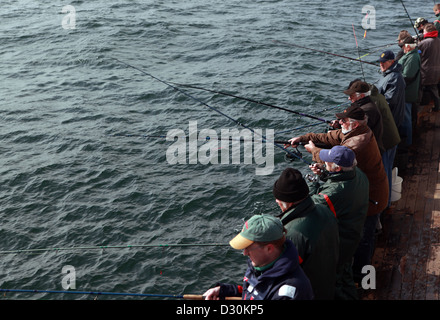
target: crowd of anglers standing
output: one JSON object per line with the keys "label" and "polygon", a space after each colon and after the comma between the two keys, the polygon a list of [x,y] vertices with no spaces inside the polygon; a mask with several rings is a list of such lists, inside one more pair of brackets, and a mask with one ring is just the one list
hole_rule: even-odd
{"label": "crowd of anglers standing", "polygon": [[423,18],[417,18],[414,27],[418,34],[412,36],[406,29],[400,32],[397,39],[400,49],[396,55],[391,49],[381,53],[379,60],[382,76],[375,85],[358,79],[351,80],[344,92],[352,104],[342,112],[335,114],[336,118],[327,133],[310,133],[292,138],[289,146],[297,147],[301,142],[313,158],[314,163],[309,166],[314,179],[305,179],[301,172],[293,168],[286,168],[273,184],[273,195],[282,212],[277,215],[255,215],[245,222],[241,232],[230,241],[230,245],[248,257],[248,266],[242,285],[218,283],[203,294],[207,300],[221,299],[230,296],[239,296],[246,300],[292,299],[297,300],[358,299],[362,281],[366,275],[363,267],[371,265],[374,250],[376,230],[381,227],[380,216],[391,207],[392,168],[397,165],[403,170],[406,164],[405,157],[412,145],[414,130],[417,125],[417,115],[421,106],[434,102],[432,112],[440,111],[439,89],[440,71],[440,3],[432,8],[436,17],[432,23]]}

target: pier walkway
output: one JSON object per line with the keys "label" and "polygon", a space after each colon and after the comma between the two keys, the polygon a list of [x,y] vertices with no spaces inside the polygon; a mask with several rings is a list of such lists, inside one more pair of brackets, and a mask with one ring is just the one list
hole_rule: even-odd
{"label": "pier walkway", "polygon": [[362,300],[440,300],[440,173],[439,169],[440,155],[440,112],[421,112],[419,118],[412,148],[409,154],[407,167],[397,174],[403,178],[400,200],[392,203],[391,209],[384,213],[382,219],[382,230],[377,236],[375,253],[372,261],[376,271],[376,289],[362,290]]}

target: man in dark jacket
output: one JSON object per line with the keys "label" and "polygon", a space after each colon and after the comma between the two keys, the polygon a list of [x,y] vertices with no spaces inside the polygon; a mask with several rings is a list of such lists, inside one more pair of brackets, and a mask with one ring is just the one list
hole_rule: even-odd
{"label": "man in dark jacket", "polygon": [[338,222],[340,243],[335,299],[357,299],[358,297],[353,278],[352,265],[352,261],[362,235],[363,228],[369,205],[369,184],[367,176],[355,165],[357,164],[354,152],[349,148],[342,146],[335,146],[331,149],[324,149],[320,151],[320,158],[325,161],[325,165],[321,164],[315,164],[310,166],[311,170],[321,178],[310,185],[311,197],[315,203],[328,205],[336,217]]}
{"label": "man in dark jacket", "polygon": [[334,294],[336,279],[336,267],[338,259],[339,245],[339,233],[336,219],[330,210],[326,205],[319,204],[315,205],[309,195],[309,188],[301,173],[297,170],[292,168],[287,168],[282,173],[273,186],[273,194],[282,211],[280,218],[287,231],[286,237],[292,241],[298,250],[301,266],[311,283],[316,300],[325,300],[334,299]]}
{"label": "man in dark jacket", "polygon": [[380,68],[384,76],[379,81],[377,87],[380,93],[384,95],[388,103],[397,127],[400,131],[404,121],[405,111],[405,82],[401,73],[402,71],[402,66],[395,61],[395,56],[393,52],[388,50],[381,54],[379,61],[380,63]]}
{"label": "man in dark jacket", "polygon": [[254,216],[245,222],[241,232],[229,242],[234,249],[243,250],[244,255],[249,257],[248,262],[248,268],[245,274],[242,286],[220,283],[215,287],[208,290],[204,294],[206,300],[218,300],[227,297],[240,297],[244,300],[309,300],[314,299],[310,282],[299,265],[298,253],[292,242],[286,239],[284,227],[279,219],[270,215],[263,215]]}
{"label": "man in dark jacket", "polygon": [[423,94],[428,93],[434,101],[434,111],[438,111],[440,108],[440,102],[437,85],[438,85],[440,77],[440,40],[438,37],[438,32],[432,23],[425,24],[424,33],[424,40],[421,41],[418,46],[420,51],[421,65],[421,85]]}
{"label": "man in dark jacket", "polygon": [[381,154],[385,151],[383,144],[383,128],[382,115],[375,103],[374,103],[370,97],[371,92],[370,87],[367,83],[356,79],[350,83],[348,88],[344,92],[349,98],[353,105],[357,106],[363,109],[368,118],[367,123],[368,127],[372,130],[374,135]]}
{"label": "man in dark jacket", "polygon": [[[380,93],[385,96],[391,111],[401,139],[401,142],[405,142],[406,138],[402,135],[406,135],[405,128],[405,115],[406,111],[405,100],[405,91],[406,85],[402,73],[403,67],[395,59],[394,53],[390,49],[381,54],[379,61],[380,63],[380,68],[384,76],[379,81],[377,87]],[[402,143],[397,146],[395,160],[397,160],[399,169],[403,172],[407,168],[408,148]]]}

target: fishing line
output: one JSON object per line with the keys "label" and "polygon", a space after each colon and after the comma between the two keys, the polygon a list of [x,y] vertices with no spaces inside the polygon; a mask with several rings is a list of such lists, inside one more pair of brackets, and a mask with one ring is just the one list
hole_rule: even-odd
{"label": "fishing line", "polygon": [[258,104],[285,111],[296,114],[301,116],[310,118],[321,121],[327,123],[331,123],[331,121],[311,115],[303,113],[282,107],[277,106],[272,104],[264,103],[264,102],[239,96],[222,91],[212,90],[213,89],[208,89],[193,85],[187,84],[183,84],[171,82],[172,83],[178,86],[188,87],[189,88],[201,90],[214,93],[232,97],[250,102]]}
{"label": "fishing line", "polygon": [[[359,61],[362,61],[360,57],[359,49],[357,39],[355,32],[354,24],[352,24],[353,32],[356,44],[357,51],[358,53]],[[363,69],[362,63],[360,63],[361,71],[363,76],[364,82],[366,82],[365,77],[365,75]]]}
{"label": "fishing line", "polygon": [[359,61],[359,62],[368,64],[373,65],[377,67],[379,66],[378,64],[371,62],[364,61],[359,59],[349,57],[333,53],[320,50],[307,47],[281,41],[277,40],[272,40],[273,42],[282,44],[286,45],[300,48],[318,52],[335,56],[347,59],[354,61]]}
{"label": "fishing line", "polygon": [[373,49],[379,48],[379,49],[384,47],[388,47],[392,45],[398,45],[396,44],[398,43],[395,42],[391,43],[384,45],[370,47],[367,49],[362,50],[361,48],[361,51],[365,51]]}
{"label": "fishing line", "polygon": [[[122,61],[116,58],[110,57],[113,59],[148,76],[168,86],[190,98],[196,101],[214,111],[224,116],[239,125],[249,130],[253,133],[262,137],[264,141],[268,141],[266,137],[256,132],[251,128],[248,127],[242,123],[219,110],[209,105],[201,100],[173,85],[150,74],[139,68]],[[298,157],[298,155],[288,150],[282,146],[278,144],[273,142],[273,144],[277,147],[299,159],[308,165],[312,165],[310,162],[302,158]]]}
{"label": "fishing line", "polygon": [[180,247],[178,248],[187,247],[222,247],[229,246],[229,244],[217,243],[204,243],[200,244],[156,244],[134,245],[125,245],[103,246],[105,245],[97,246],[92,246],[70,247],[60,247],[46,248],[28,249],[24,249],[10,250],[0,251],[0,254],[8,254],[31,253],[55,252],[64,251],[87,250],[98,250],[115,249],[148,248],[165,248]]}

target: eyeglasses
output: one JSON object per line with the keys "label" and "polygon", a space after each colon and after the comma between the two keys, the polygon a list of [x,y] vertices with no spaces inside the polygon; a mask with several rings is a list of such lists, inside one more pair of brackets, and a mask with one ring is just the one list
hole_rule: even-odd
{"label": "eyeglasses", "polygon": [[349,122],[349,119],[347,118],[342,118],[338,120],[341,121],[339,122],[345,123]]}

